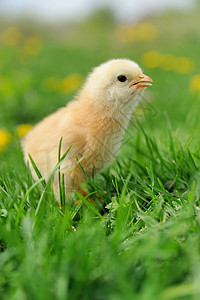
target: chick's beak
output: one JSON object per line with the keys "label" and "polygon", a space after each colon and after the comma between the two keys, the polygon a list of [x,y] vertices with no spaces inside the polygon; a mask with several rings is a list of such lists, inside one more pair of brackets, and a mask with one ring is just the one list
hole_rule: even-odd
{"label": "chick's beak", "polygon": [[131,87],[135,85],[138,87],[136,88],[144,87],[148,87],[152,85],[153,81],[150,77],[144,74],[139,74],[139,78],[140,78],[139,80],[135,81],[132,83],[131,84],[129,87]]}

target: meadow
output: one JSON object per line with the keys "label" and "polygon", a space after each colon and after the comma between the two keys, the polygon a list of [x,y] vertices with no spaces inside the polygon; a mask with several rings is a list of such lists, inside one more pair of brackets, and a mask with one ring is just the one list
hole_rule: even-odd
{"label": "meadow", "polygon": [[[50,299],[115,300],[128,299],[146,300],[195,299],[200,298],[200,159],[200,143],[199,139],[200,125],[199,115],[200,105],[200,62],[199,58],[200,48],[199,19],[200,12],[197,8],[195,12],[183,14],[171,13],[150,18],[136,25],[119,25],[114,22],[109,12],[102,12],[79,24],[68,24],[56,28],[36,25],[24,21],[12,24],[0,20],[0,299]],[[83,185],[95,205],[83,198],[76,206],[71,200],[66,206],[59,207],[48,184],[35,184],[23,160],[20,141],[29,129],[43,118],[71,100],[87,75],[93,67],[109,58],[125,57],[138,61],[144,72],[155,80],[153,86],[147,90],[143,99],[133,115],[122,144],[121,150],[114,164]]]}

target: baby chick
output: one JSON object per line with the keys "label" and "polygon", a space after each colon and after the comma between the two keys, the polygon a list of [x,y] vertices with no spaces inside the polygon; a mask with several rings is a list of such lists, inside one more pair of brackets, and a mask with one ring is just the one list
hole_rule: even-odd
{"label": "baby chick", "polygon": [[[137,104],[145,87],[151,86],[152,79],[142,73],[141,68],[133,61],[126,59],[114,59],[106,62],[95,68],[89,75],[75,99],[66,106],[46,118],[37,125],[28,133],[23,142],[23,149],[26,161],[28,161],[30,155],[43,176],[48,176],[54,168],[58,161],[58,151],[60,139],[62,138],[61,151],[62,156],[70,146],[72,146],[68,154],[61,164],[61,174],[64,174],[65,190],[66,196],[79,187],[86,179],[85,172],[88,176],[92,176],[110,164],[115,158],[119,150],[122,137],[127,126],[133,110]],[[55,174],[53,186],[56,197],[59,201],[59,183],[57,174]],[[31,171],[34,178],[38,179],[30,162]],[[84,174],[82,167],[85,170]]]}

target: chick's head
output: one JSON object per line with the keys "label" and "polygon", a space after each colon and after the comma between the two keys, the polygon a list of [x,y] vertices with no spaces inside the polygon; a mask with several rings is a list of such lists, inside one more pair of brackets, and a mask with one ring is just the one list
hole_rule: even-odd
{"label": "chick's head", "polygon": [[134,104],[139,95],[143,90],[146,86],[151,86],[152,79],[149,77],[143,74],[141,69],[138,64],[130,60],[126,59],[114,59],[106,62],[95,68],[88,78],[85,84],[85,88],[87,91],[89,97],[99,105],[110,106],[115,107],[128,101],[130,101]]}

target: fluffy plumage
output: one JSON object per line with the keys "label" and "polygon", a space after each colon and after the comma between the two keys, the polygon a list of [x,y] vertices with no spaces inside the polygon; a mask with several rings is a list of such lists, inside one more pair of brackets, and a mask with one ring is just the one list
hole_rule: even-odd
{"label": "fluffy plumage", "polygon": [[[80,187],[81,184],[86,178],[75,158],[81,159],[81,164],[87,174],[91,176],[103,169],[113,161],[120,147],[120,142],[129,120],[132,112],[137,103],[144,88],[151,85],[152,79],[143,74],[139,66],[133,61],[126,59],[113,59],[98,66],[90,73],[83,86],[74,100],[67,105],[51,115],[47,117],[32,129],[25,138],[23,144],[23,148],[26,162],[28,158],[29,153],[43,176],[48,176],[58,161],[58,150],[59,142],[62,136],[62,155],[72,145],[68,155],[61,165],[61,171],[64,175],[66,196],[72,191]],[[58,200],[58,176],[54,175],[54,191]],[[38,179],[32,166],[31,171],[34,178]]]}

